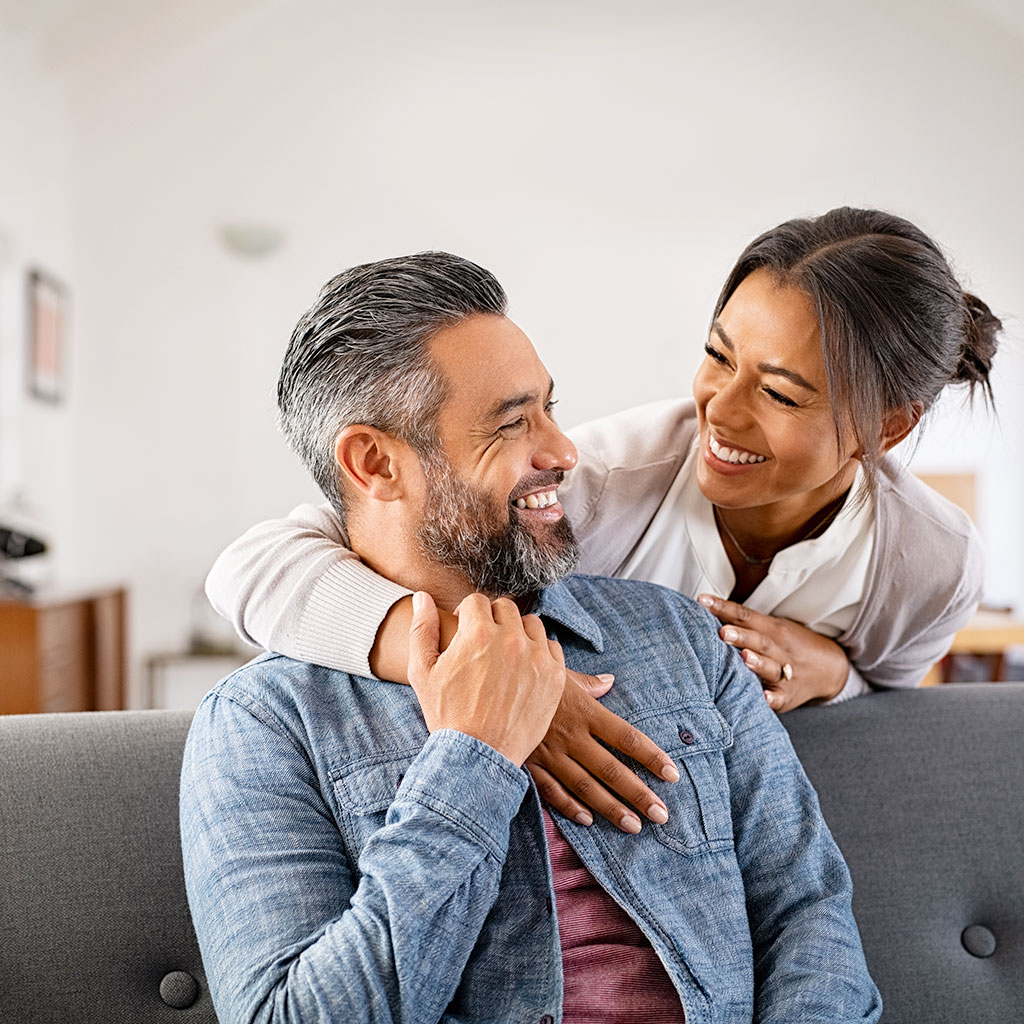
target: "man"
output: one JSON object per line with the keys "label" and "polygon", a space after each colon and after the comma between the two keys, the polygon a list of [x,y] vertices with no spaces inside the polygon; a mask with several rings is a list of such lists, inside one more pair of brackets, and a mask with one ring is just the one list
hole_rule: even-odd
{"label": "man", "polygon": [[[575,542],[556,495],[577,454],[551,418],[553,384],[525,335],[505,316],[505,295],[489,272],[456,257],[436,252],[357,267],[332,280],[293,333],[278,384],[282,426],[344,521],[352,549],[379,573],[416,591],[409,689],[267,655],[220,682],[197,711],[182,768],[181,824],[189,900],[221,1024],[237,1021],[704,1021],[874,1021],[881,1010],[850,911],[850,879],[783,730],[735,650],[717,641],[714,619],[692,602],[660,587],[636,582],[565,576],[575,558]],[[667,820],[629,836],[603,820],[588,828],[545,814],[521,765],[548,728],[564,684],[566,665],[587,674],[613,668],[617,682],[604,702],[672,755],[682,780],[661,788]],[[439,655],[436,606],[459,612],[459,628],[447,651]]]}

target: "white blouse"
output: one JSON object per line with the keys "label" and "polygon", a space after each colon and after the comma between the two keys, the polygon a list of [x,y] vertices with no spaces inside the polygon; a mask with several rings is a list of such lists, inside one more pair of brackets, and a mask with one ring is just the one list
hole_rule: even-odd
{"label": "white blouse", "polygon": [[[743,604],[757,612],[798,621],[814,631],[834,639],[850,629],[862,603],[874,543],[875,521],[873,502],[853,500],[865,483],[860,467],[844,507],[821,536],[793,544],[774,555],[767,574]],[[735,576],[718,531],[712,504],[700,493],[695,470],[699,446],[695,443],[649,526],[619,575],[654,582],[693,596],[706,592],[726,598],[735,586]],[[851,675],[837,701],[865,692],[868,688],[851,664]]]}

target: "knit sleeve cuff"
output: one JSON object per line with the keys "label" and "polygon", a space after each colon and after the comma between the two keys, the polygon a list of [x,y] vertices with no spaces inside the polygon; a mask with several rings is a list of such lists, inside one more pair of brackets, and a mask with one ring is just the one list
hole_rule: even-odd
{"label": "knit sleeve cuff", "polygon": [[828,705],[835,705],[870,692],[870,686],[860,674],[851,661],[847,680],[842,690],[834,698],[824,703]]}
{"label": "knit sleeve cuff", "polygon": [[356,558],[347,558],[332,565],[317,581],[302,616],[296,641],[300,659],[360,676],[373,678],[368,659],[381,623],[394,603],[413,592],[378,575]]}

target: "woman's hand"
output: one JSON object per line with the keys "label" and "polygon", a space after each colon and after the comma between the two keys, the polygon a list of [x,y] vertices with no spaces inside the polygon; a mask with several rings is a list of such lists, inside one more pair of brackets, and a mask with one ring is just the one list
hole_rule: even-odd
{"label": "woman's hand", "polygon": [[641,819],[623,801],[627,801],[653,822],[664,823],[669,819],[665,805],[641,779],[603,746],[600,740],[645,766],[658,777],[670,782],[678,781],[679,773],[672,760],[647,736],[601,705],[592,694],[601,695],[611,687],[610,677],[591,677],[568,671],[562,698],[545,737],[528,758],[525,765],[533,777],[541,796],[559,813],[584,825],[592,825],[593,817],[589,807],[625,832],[635,834],[641,830]]}
{"label": "woman's hand", "polygon": [[700,594],[697,600],[724,624],[718,633],[724,641],[739,649],[745,663],[762,681],[767,702],[777,712],[784,712],[809,702],[828,700],[836,696],[843,689],[849,673],[849,661],[843,648],[834,641],[792,620],[761,614],[743,605],[708,594]]}
{"label": "woman's hand", "polygon": [[[679,781],[679,772],[671,759],[649,738],[595,700],[609,691],[614,677],[610,675],[595,677],[567,670],[562,697],[544,739],[525,762],[543,799],[561,814],[586,826],[593,823],[593,810],[626,832],[637,833],[642,828],[640,819],[622,800],[629,802],[651,820],[664,824],[668,817],[663,803],[641,779],[604,747],[599,740],[645,766],[658,777],[670,782]],[[409,638],[413,617],[411,596],[395,603],[381,627],[371,658],[372,671],[381,678],[409,683]],[[446,650],[458,631],[458,616],[437,610],[437,650]]]}

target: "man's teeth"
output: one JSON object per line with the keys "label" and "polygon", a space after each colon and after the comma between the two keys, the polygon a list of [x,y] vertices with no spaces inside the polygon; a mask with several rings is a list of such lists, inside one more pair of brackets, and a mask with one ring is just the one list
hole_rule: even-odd
{"label": "man's teeth", "polygon": [[714,455],[720,460],[735,464],[760,463],[766,461],[765,456],[726,447],[720,444],[713,436],[709,434],[709,446]]}
{"label": "man's teeth", "polygon": [[557,501],[557,490],[553,490],[545,492],[537,492],[516,499],[514,503],[515,507],[522,509],[541,509],[554,505]]}

